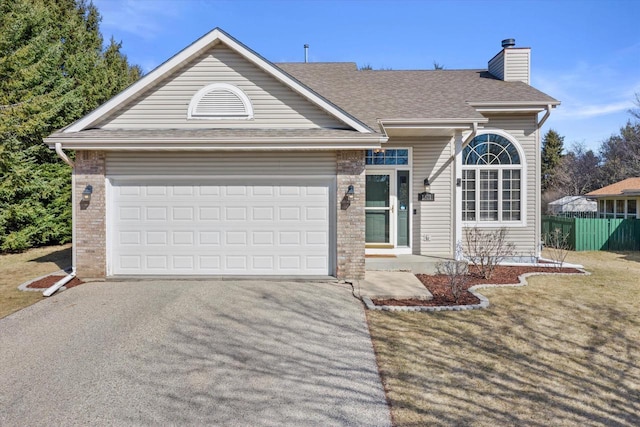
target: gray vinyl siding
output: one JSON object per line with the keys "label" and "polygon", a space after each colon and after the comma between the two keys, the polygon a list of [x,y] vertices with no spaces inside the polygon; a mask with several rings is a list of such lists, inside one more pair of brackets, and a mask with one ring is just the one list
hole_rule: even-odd
{"label": "gray vinyl siding", "polygon": [[284,153],[268,152],[259,153],[237,152],[202,153],[194,152],[138,152],[127,153],[121,152],[111,152],[107,154],[106,165],[106,174],[111,177],[122,176],[143,176],[164,177],[195,176],[223,176],[227,177],[266,176],[274,177],[281,176],[336,176],[336,157],[335,152],[288,152]]}
{"label": "gray vinyl siding", "polygon": [[494,76],[505,81],[521,81],[530,84],[530,48],[509,48],[502,51],[489,61],[488,70]]}
{"label": "gray vinyl siding", "polygon": [[[186,128],[191,129],[216,127],[221,128],[348,128],[345,124],[331,116],[224,45],[219,44],[205,52],[165,79],[157,86],[147,91],[121,110],[104,121],[99,127],[106,129],[149,128]],[[187,119],[189,103],[194,95],[202,88],[213,83],[226,83],[237,86],[250,98],[254,112],[254,120]]]}
{"label": "gray vinyl siding", "polygon": [[[533,115],[513,115],[515,116],[489,117],[489,122],[483,130],[490,130],[491,128],[500,129],[508,133],[518,141],[524,152],[526,160],[526,226],[516,226],[508,227],[508,240],[514,243],[516,247],[517,256],[528,257],[537,255],[540,241],[540,194],[539,189],[540,183],[539,179],[540,173],[539,154],[540,156],[539,133],[537,126],[537,118]],[[491,228],[483,227],[484,231]]]}
{"label": "gray vinyl siding", "polygon": [[489,61],[488,66],[488,72],[499,79],[504,80],[504,70],[505,56],[504,50],[499,53],[493,58]]}
{"label": "gray vinyl siding", "polygon": [[[412,188],[411,203],[417,214],[411,215],[413,227],[411,244],[413,253],[422,255],[451,257],[453,253],[454,213],[453,209],[454,201],[453,191],[454,165],[450,160],[453,152],[450,138],[426,138],[420,139],[394,140],[385,144],[385,148],[412,147]],[[424,180],[428,176],[431,181],[431,192],[435,194],[435,201],[431,202],[423,201],[418,201],[418,193],[424,192]]]}
{"label": "gray vinyl siding", "polygon": [[506,60],[507,64],[504,81],[521,81],[530,84],[529,78],[530,74],[530,49],[508,49],[508,54]]}
{"label": "gray vinyl siding", "polygon": [[[414,155],[414,197],[417,209],[418,225],[414,230],[414,238],[417,245],[413,247],[414,253],[424,255],[450,257],[454,254],[453,243],[455,211],[454,206],[453,181],[455,177],[454,170],[454,162],[452,161],[453,143],[449,137],[439,139],[428,139],[415,146]],[[424,180],[426,176],[430,178],[431,191],[435,196],[435,201],[417,201],[417,193],[424,192]]]}

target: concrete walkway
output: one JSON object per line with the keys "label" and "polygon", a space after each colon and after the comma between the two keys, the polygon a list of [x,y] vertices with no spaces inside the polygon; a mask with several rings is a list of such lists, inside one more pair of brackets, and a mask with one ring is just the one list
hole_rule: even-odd
{"label": "concrete walkway", "polygon": [[178,425],[271,426],[390,426],[390,418],[361,302],[351,296],[351,287],[334,283],[312,283],[233,281],[144,281],[89,283],[63,292],[0,320],[0,425]]}
{"label": "concrete walkway", "polygon": [[429,300],[434,297],[413,273],[394,271],[366,271],[365,280],[359,282],[356,294],[362,297],[376,298],[381,299],[420,299]]}

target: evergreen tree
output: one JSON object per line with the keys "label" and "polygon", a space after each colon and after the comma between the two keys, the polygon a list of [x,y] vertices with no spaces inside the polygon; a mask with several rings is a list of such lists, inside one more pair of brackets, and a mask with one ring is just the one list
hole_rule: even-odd
{"label": "evergreen tree", "polygon": [[19,251],[33,246],[69,242],[71,237],[71,202],[70,171],[41,140],[50,133],[69,124],[87,113],[136,80],[141,75],[139,67],[131,67],[119,50],[121,45],[112,40],[107,48],[103,49],[103,39],[99,31],[100,16],[94,5],[83,0],[0,0],[0,251]]}
{"label": "evergreen tree", "polygon": [[555,130],[551,129],[545,134],[542,143],[541,166],[541,183],[542,191],[544,192],[554,187],[557,183],[556,176],[563,157],[562,153],[563,149],[564,137],[559,135]]}

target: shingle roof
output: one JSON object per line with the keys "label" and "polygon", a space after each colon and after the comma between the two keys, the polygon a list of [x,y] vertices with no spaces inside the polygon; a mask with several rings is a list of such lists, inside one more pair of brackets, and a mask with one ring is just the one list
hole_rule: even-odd
{"label": "shingle roof", "polygon": [[640,177],[635,177],[631,178],[626,179],[593,191],[587,194],[587,196],[620,196],[626,193],[640,193]]}
{"label": "shingle roof", "polygon": [[377,119],[480,119],[484,117],[467,102],[493,102],[500,103],[537,102],[541,104],[558,103],[555,99],[522,82],[507,82],[497,79],[485,70],[431,70],[409,71],[398,70],[364,71],[358,70],[355,63],[276,63],[277,66],[339,107],[361,120],[374,129],[378,126]]}

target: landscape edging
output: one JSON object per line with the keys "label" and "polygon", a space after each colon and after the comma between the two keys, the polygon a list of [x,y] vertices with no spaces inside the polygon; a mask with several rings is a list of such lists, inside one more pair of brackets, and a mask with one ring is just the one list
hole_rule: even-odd
{"label": "landscape edging", "polygon": [[[60,275],[61,278],[68,274],[71,270],[70,266],[69,268],[59,270],[55,272],[44,275],[27,281],[18,286],[18,289],[22,291],[33,292],[44,292],[45,288],[28,288],[29,285],[40,280],[50,276],[54,276]],[[64,286],[58,290],[65,290],[68,289]]]}
{"label": "landscape edging", "polygon": [[588,275],[592,274],[581,268],[575,268],[581,272],[579,273],[543,272],[536,272],[524,273],[518,276],[519,283],[515,284],[481,284],[470,287],[468,291],[480,300],[480,304],[464,305],[438,306],[400,306],[384,305],[378,306],[374,304],[370,297],[361,297],[367,309],[377,311],[431,312],[444,311],[462,311],[486,308],[490,306],[488,298],[476,291],[479,289],[486,288],[509,287],[522,287],[528,285],[527,278],[533,276],[556,275]]}

